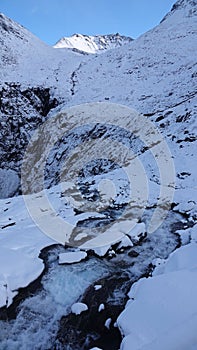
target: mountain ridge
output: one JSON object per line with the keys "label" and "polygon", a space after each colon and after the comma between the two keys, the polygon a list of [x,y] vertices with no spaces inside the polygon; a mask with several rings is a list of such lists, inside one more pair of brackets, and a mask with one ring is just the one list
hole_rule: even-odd
{"label": "mountain ridge", "polygon": [[129,43],[133,41],[133,39],[129,37],[117,33],[115,34],[99,35],[91,36],[80,34],[74,34],[70,37],[64,37],[57,42],[54,46],[56,48],[66,48],[75,49],[88,53],[99,53],[108,50],[116,48]]}
{"label": "mountain ridge", "polygon": [[197,0],[179,0],[175,2],[171,9],[164,17],[161,21],[160,23],[161,23],[167,19],[169,17],[175,13],[175,12],[184,11],[185,18],[186,17],[190,17],[196,15],[197,15],[197,7],[196,9],[197,4]]}

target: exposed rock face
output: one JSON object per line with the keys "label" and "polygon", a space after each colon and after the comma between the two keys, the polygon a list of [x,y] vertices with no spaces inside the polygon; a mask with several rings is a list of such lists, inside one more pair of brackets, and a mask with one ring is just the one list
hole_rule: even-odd
{"label": "exposed rock face", "polygon": [[16,83],[7,83],[0,87],[0,119],[1,139],[0,143],[1,161],[1,168],[16,170],[18,172],[23,155],[31,134],[36,127],[46,120],[46,118],[51,109],[55,108],[58,104],[58,100],[51,94],[50,88],[38,87],[21,87],[21,85]]}

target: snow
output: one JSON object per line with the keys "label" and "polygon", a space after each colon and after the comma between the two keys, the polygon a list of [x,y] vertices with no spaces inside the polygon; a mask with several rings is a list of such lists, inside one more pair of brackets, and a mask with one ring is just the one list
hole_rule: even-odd
{"label": "snow", "polygon": [[192,229],[190,231],[191,236],[191,240],[197,243],[197,225],[194,225]]}
{"label": "snow", "polygon": [[37,86],[37,85],[54,87],[61,95],[65,97],[65,93],[70,89],[70,76],[72,73],[85,58],[76,53],[66,49],[58,50],[49,46],[40,40],[23,27],[3,15],[0,15],[0,35],[3,40],[0,53],[2,58],[0,64],[0,82],[20,82],[24,87],[29,86]]}
{"label": "snow", "polygon": [[103,303],[99,305],[98,312],[100,312],[104,310],[105,309],[105,305]]}
{"label": "snow", "polygon": [[59,264],[70,264],[82,261],[83,260],[87,257],[87,253],[86,252],[78,251],[74,251],[76,252],[71,252],[61,253],[59,256]]}
{"label": "snow", "polygon": [[72,313],[76,314],[77,315],[81,314],[83,312],[88,310],[88,306],[86,304],[78,302],[78,303],[73,304],[71,308]]}
{"label": "snow", "polygon": [[138,223],[130,232],[129,230],[128,236],[132,239],[139,240],[140,236],[141,237],[142,235],[143,237],[146,232],[146,228],[144,223]]}
{"label": "snow", "polygon": [[19,184],[19,179],[18,174],[14,171],[10,169],[6,170],[7,169],[0,169],[0,198],[8,198],[12,196],[17,192]]}
{"label": "snow", "polygon": [[[27,286],[31,282],[40,276],[44,268],[44,265],[42,261],[39,257],[40,250],[45,247],[55,243],[42,233],[39,230],[34,224],[29,216],[22,197],[18,197],[7,200],[0,200],[0,210],[1,214],[0,223],[1,228],[0,243],[0,258],[1,262],[0,267],[0,281],[1,289],[5,291],[0,294],[0,305],[3,306],[12,304],[13,298],[17,293],[18,288]],[[15,224],[12,226],[7,226],[11,223]]]}
{"label": "snow", "polygon": [[133,245],[132,241],[131,240],[128,236],[124,236],[126,237],[123,237],[118,247],[119,249],[123,248],[132,247]]}
{"label": "snow", "polygon": [[188,244],[191,241],[189,240],[196,242],[197,242],[197,225],[193,224],[195,225],[186,229],[178,230],[175,232],[180,236],[182,245]]}
{"label": "snow", "polygon": [[94,285],[94,288],[96,291],[102,288],[102,285]]}
{"label": "snow", "polygon": [[[196,16],[192,15],[192,6],[185,1],[177,11],[173,11],[161,24],[127,45],[102,54],[102,61],[100,55],[90,58],[89,64],[81,66],[77,72],[76,78],[78,82],[72,99],[71,104],[109,100],[109,103],[118,103],[129,106],[144,114],[148,114],[167,140],[176,167],[176,190],[174,200],[177,205],[174,210],[193,215],[196,210],[197,195],[195,183],[196,175],[196,152],[194,152],[195,142],[188,142],[184,141],[187,135],[196,135],[196,100],[195,73],[196,57],[195,53],[196,39],[195,31],[196,25]],[[159,189],[159,182],[154,181],[153,173],[157,171],[147,164],[147,152],[139,156],[145,167],[147,173],[152,182],[149,186],[152,195],[149,197],[150,205],[155,205],[155,195]],[[180,173],[190,173],[188,177],[181,178]],[[147,172],[150,167],[151,175]],[[160,117],[162,121],[157,121]]]}
{"label": "snow", "polygon": [[70,37],[65,37],[59,40],[54,46],[56,48],[68,48],[73,49],[73,48],[83,52],[91,54],[98,53],[108,50],[113,49],[120,46],[125,45],[132,41],[132,39],[128,37],[122,36],[117,33],[118,34],[100,35],[94,36],[90,36],[79,34],[75,34]]}
{"label": "snow", "polygon": [[110,318],[108,318],[105,323],[105,326],[108,330],[110,327],[110,326],[112,319]]}
{"label": "snow", "polygon": [[184,270],[184,269],[188,270],[197,269],[197,244],[193,242],[191,243],[186,245],[179,248],[179,249],[172,253],[170,255],[166,262],[160,266],[159,266],[154,270],[153,275],[154,276],[175,271]]}
{"label": "snow", "polygon": [[42,272],[44,268],[44,265],[42,261],[36,258],[33,258],[32,255],[28,249],[18,249],[12,250],[6,247],[1,247],[0,264],[0,278],[2,290],[4,286],[4,294],[1,300],[0,297],[0,306],[5,306],[5,293],[7,294],[6,299],[6,303],[8,307],[11,303],[12,299],[17,293],[16,291],[18,287],[26,287],[31,281],[36,279]]}
{"label": "snow", "polygon": [[158,344],[160,349],[173,349],[177,348],[182,349],[192,349],[197,343],[197,336],[195,330],[197,310],[196,298],[197,288],[196,279],[197,281],[197,243],[192,243],[178,249],[170,255],[166,262],[156,267],[152,277],[141,279],[133,285],[129,293],[129,300],[125,309],[118,318],[118,325],[125,337],[121,346],[121,350],[140,349],[158,349]]}

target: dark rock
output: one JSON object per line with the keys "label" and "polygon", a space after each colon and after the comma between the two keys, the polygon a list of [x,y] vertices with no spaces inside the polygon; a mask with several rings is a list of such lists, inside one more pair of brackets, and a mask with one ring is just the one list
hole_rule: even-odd
{"label": "dark rock", "polygon": [[134,258],[138,256],[140,254],[137,252],[138,251],[132,250],[127,254],[131,257],[135,257]]}
{"label": "dark rock", "polygon": [[[119,275],[115,276],[110,276],[107,278],[97,281],[96,284],[101,284],[102,288],[98,290],[94,290],[94,286],[90,286],[80,301],[88,305],[88,311],[77,316],[71,313],[68,315],[61,318],[59,330],[57,336],[58,341],[63,345],[69,344],[72,349],[89,349],[93,347],[99,347],[105,350],[119,350],[121,339],[121,335],[118,328],[113,326],[117,319],[117,318],[123,309],[127,299],[127,293],[130,287],[130,283],[128,276],[122,276]],[[116,303],[114,290],[122,291],[123,298]],[[105,323],[108,318],[112,319],[109,329],[105,327]],[[98,310],[101,303],[105,304],[105,308],[100,313]]]}

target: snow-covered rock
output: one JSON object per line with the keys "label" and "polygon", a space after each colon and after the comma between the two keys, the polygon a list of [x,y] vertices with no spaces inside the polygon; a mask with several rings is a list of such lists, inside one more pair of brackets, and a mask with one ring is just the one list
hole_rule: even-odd
{"label": "snow-covered rock", "polygon": [[0,169],[0,198],[7,198],[11,197],[16,194],[17,191],[19,186],[19,178],[17,172],[14,171],[10,169],[6,170],[7,169]]}
{"label": "snow-covered rock", "polygon": [[78,302],[78,303],[73,304],[71,308],[72,313],[76,314],[77,315],[81,314],[83,312],[88,310],[88,306],[86,304]]}
{"label": "snow-covered rock", "polygon": [[102,285],[94,285],[94,288],[96,291],[101,289],[102,287]]}
{"label": "snow-covered rock", "polygon": [[104,310],[105,309],[105,305],[103,303],[99,305],[98,312],[100,312]]}
{"label": "snow-covered rock", "polygon": [[105,323],[105,326],[108,330],[110,327],[112,319],[110,318],[108,318]]}

